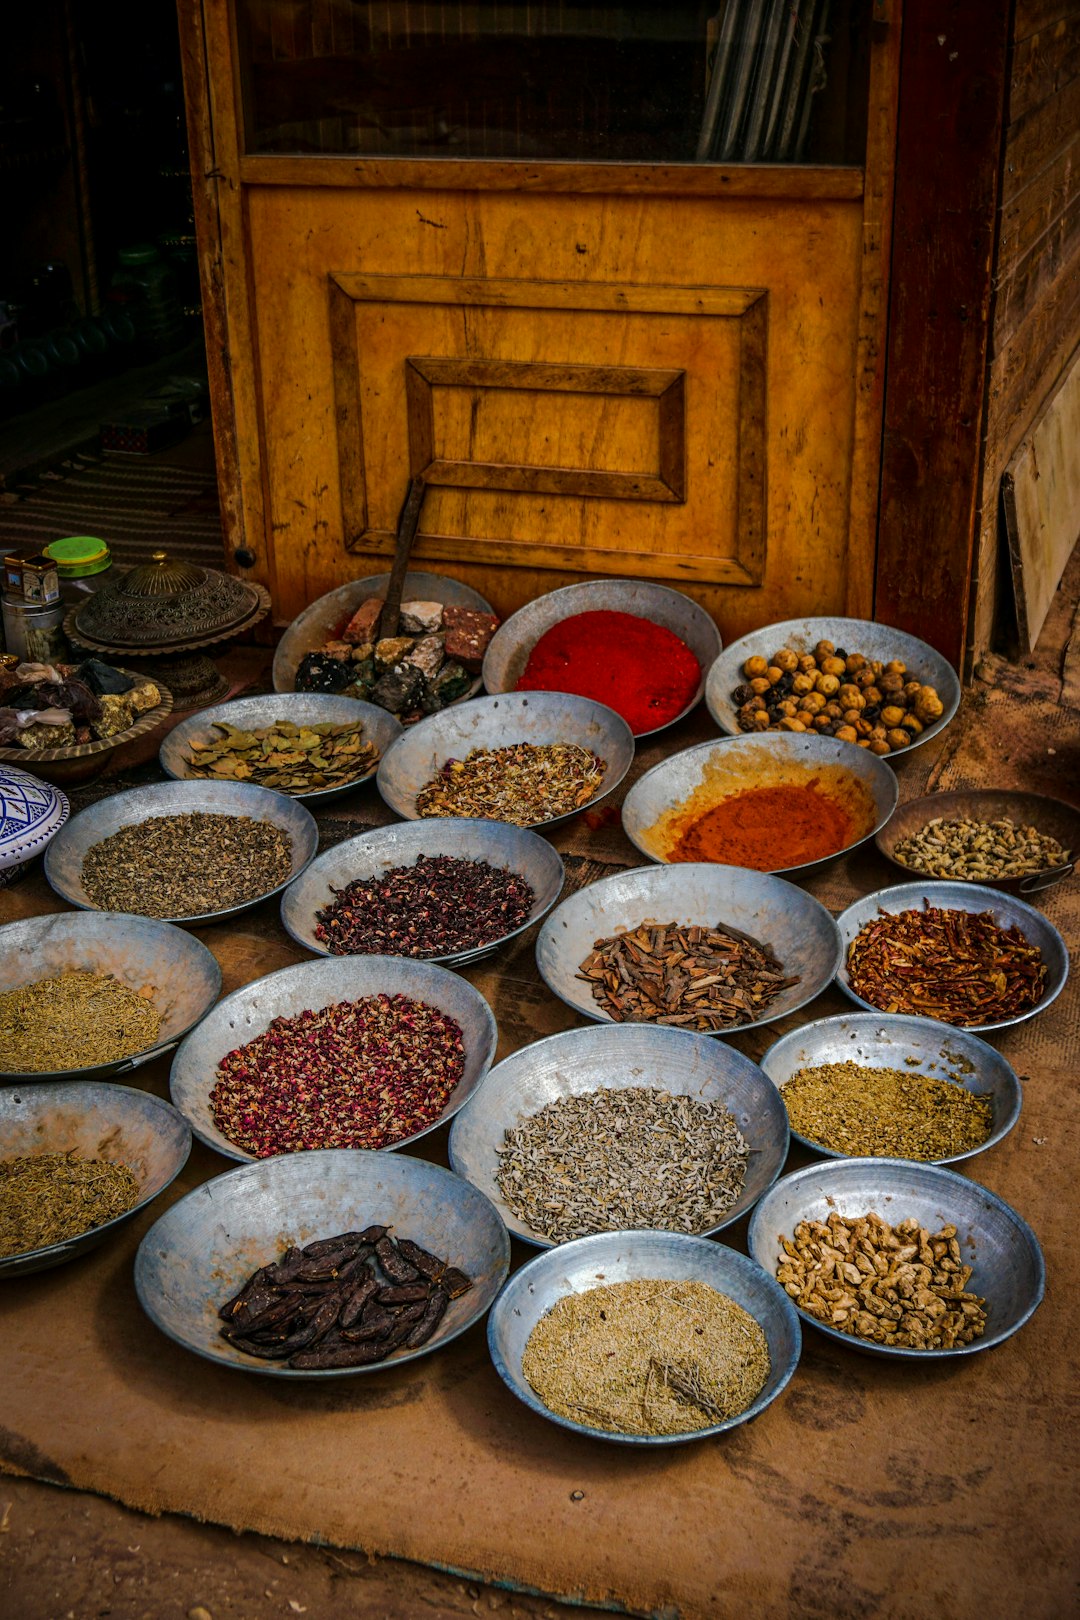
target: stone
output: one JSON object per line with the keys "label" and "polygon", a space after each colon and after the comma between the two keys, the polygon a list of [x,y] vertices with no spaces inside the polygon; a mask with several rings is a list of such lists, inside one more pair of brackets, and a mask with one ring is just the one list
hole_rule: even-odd
{"label": "stone", "polygon": [[400,612],[399,627],[402,632],[424,635],[435,633],[442,628],[444,609],[442,603],[431,601],[412,601],[402,603]]}

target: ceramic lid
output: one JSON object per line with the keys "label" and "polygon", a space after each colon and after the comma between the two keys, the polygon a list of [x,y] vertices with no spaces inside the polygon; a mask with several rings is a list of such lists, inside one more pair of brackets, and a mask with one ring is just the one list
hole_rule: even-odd
{"label": "ceramic lid", "polygon": [[74,620],[75,638],[118,651],[166,651],[221,640],[264,617],[270,601],[262,588],[216,570],[171,560],[164,551],[157,551],[149,563],[130,568],[114,583],[99,590],[77,609]]}
{"label": "ceramic lid", "polygon": [[65,794],[57,788],[16,767],[0,762],[0,869],[16,865],[42,853],[47,845],[68,819],[69,803]]}

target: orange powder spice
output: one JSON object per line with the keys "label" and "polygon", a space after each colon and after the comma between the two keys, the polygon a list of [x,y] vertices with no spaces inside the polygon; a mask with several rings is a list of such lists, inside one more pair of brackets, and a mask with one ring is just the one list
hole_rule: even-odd
{"label": "orange powder spice", "polygon": [[838,853],[857,836],[853,819],[836,799],[821,791],[813,779],[804,785],[785,785],[751,788],[730,797],[697,817],[681,830],[667,857],[674,862],[714,862],[761,870],[798,866]]}

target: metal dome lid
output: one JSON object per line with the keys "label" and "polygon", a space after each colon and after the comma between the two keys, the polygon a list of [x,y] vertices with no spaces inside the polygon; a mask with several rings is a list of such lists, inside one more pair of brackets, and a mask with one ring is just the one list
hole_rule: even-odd
{"label": "metal dome lid", "polygon": [[164,551],[156,551],[148,563],[129,568],[115,584],[101,589],[76,609],[73,626],[76,638],[84,644],[116,651],[153,651],[195,647],[223,640],[259,621],[269,609],[269,596],[263,587],[203,566],[171,560]]}

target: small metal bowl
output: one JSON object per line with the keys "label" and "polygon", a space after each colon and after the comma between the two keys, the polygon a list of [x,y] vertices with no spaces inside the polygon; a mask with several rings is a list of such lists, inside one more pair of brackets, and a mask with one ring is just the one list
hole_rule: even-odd
{"label": "small metal bowl", "polygon": [[787,880],[747,869],[708,864],[682,863],[631,869],[593,883],[564,900],[545,921],[536,946],[537,967],[548,988],[576,1012],[606,1025],[614,1022],[593,998],[590,987],[576,976],[581,963],[591,954],[596,940],[632,930],[644,922],[723,927],[748,936],[772,950],[788,974],[798,974],[801,982],[779,993],[759,1019],[713,1032],[709,1037],[734,1035],[772,1022],[809,1004],[829,983],[843,959],[837,924],[823,905]]}
{"label": "small metal bowl", "polygon": [[146,1092],[113,1084],[66,1082],[0,1089],[0,1160],[68,1152],[127,1166],[139,1184],[139,1200],[130,1210],[68,1241],[0,1259],[0,1276],[9,1277],[47,1269],[71,1260],[103,1241],[166,1189],[184,1167],[190,1152],[191,1134],[185,1121],[169,1104]]}
{"label": "small metal bowl", "polygon": [[897,859],[895,852],[897,844],[921,830],[930,820],[967,818],[980,821],[991,821],[1008,817],[1018,826],[1034,826],[1039,832],[1056,839],[1072,856],[1066,863],[1020,877],[951,878],[947,881],[973,882],[1025,897],[1054,886],[1073,874],[1080,845],[1080,811],[1063,802],[1046,796],[1021,792],[989,790],[965,790],[931,794],[901,805],[875,838],[879,852],[911,880],[919,876],[917,869]]}
{"label": "small metal bowl", "polygon": [[165,739],[159,751],[159,763],[167,775],[177,780],[216,781],[222,778],[196,776],[190,769],[189,756],[193,744],[204,746],[222,737],[215,727],[222,724],[250,730],[270,727],[283,720],[299,725],[363,723],[362,741],[371,741],[377,749],[377,758],[364,773],[341,785],[294,794],[285,789],[276,790],[305,803],[326,802],[350,792],[375,775],[382,754],[403,731],[397,718],[375,705],[333,694],[286,693],[244,698],[199,711],[175,727]]}
{"label": "small metal bowl", "polygon": [[1027,1021],[1043,1011],[1060,995],[1069,973],[1069,952],[1059,932],[1037,909],[997,889],[970,884],[926,879],[879,890],[850,905],[837,919],[842,955],[835,981],[851,1000],[875,1014],[882,1011],[852,990],[847,969],[848,952],[861,929],[881,911],[892,913],[922,909],[925,901],[931,906],[977,913],[990,912],[995,923],[1004,929],[1017,925],[1029,943],[1037,946],[1047,967],[1046,987],[1042,998],[1028,1010],[1008,1018],[964,1026],[943,1025],[949,1030],[958,1026],[973,1032],[1001,1029]]}
{"label": "small metal bowl", "polygon": [[[585,1237],[540,1253],[514,1274],[497,1300],[488,1321],[488,1347],[496,1369],[514,1395],[541,1417],[581,1436],[634,1446],[668,1446],[716,1436],[755,1418],[784,1390],[798,1363],[802,1342],[798,1315],[784,1290],[753,1261],[715,1241],[693,1236],[655,1231],[623,1231]],[[758,1396],[745,1411],[707,1428],[674,1435],[653,1436],[616,1433],[567,1419],[546,1407],[523,1374],[522,1361],[532,1331],[562,1297],[596,1287],[637,1280],[697,1281],[727,1296],[756,1319],[766,1335],[770,1364],[769,1378]]]}
{"label": "small metal bowl", "polygon": [[[134,1279],[138,1301],[155,1326],[180,1346],[221,1366],[283,1380],[334,1380],[393,1369],[443,1347],[482,1317],[496,1297],[509,1269],[509,1239],[493,1207],[477,1190],[442,1167],[409,1156],[349,1150],[312,1151],[250,1164],[215,1177],[174,1204],[146,1233],[135,1256]],[[466,1271],[474,1286],[450,1305],[432,1337],[420,1348],[395,1352],[383,1362],[343,1369],[303,1370],[251,1357],[221,1338],[218,1308],[237,1292],[256,1268],[277,1258],[291,1242],[300,1245],[379,1222]]]}
{"label": "small metal bowl", "polygon": [[317,852],[318,830],[310,811],[288,796],[247,783],[230,783],[199,780],[150,785],[105,797],[74,816],[51,843],[45,856],[45,875],[53,890],[72,905],[89,910],[96,910],[82,882],[82,863],[89,850],[124,827],[158,817],[197,813],[236,815],[273,823],[287,835],[293,848],[290,875],[276,886],[239,904],[210,913],[157,919],[194,927],[231,918],[279,892],[300,875]]}
{"label": "small metal bowl", "polygon": [[841,1345],[873,1355],[927,1362],[969,1356],[999,1344],[1016,1332],[1035,1312],[1045,1292],[1045,1266],[1040,1246],[1030,1227],[1006,1202],[974,1181],[943,1167],[902,1160],[861,1158],[829,1160],[806,1167],[780,1179],[756,1207],[749,1226],[748,1243],[751,1256],[773,1278],[783,1255],[781,1243],[802,1220],[826,1222],[832,1212],[852,1219],[873,1212],[892,1225],[911,1217],[932,1232],[949,1223],[955,1226],[964,1263],[974,1268],[967,1288],[987,1301],[987,1327],[982,1337],[952,1349],[918,1349],[882,1345],[836,1330],[799,1309],[802,1320]]}
{"label": "small metal bowl", "polygon": [[693,697],[673,719],[635,736],[651,736],[684,718],[702,700],[707,672],[721,651],[721,637],[713,619],[697,603],[677,590],[650,582],[627,579],[606,579],[577,584],[551,591],[522,607],[501,625],[488,647],[483,664],[483,680],[488,693],[514,692],[536,643],[553,625],[584,612],[615,611],[659,624],[681,638],[697,659],[702,673]]}
{"label": "small metal bowl", "polygon": [[6,990],[75,970],[111,975],[136,993],[146,993],[162,1019],[158,1037],[152,1045],[124,1059],[85,1067],[52,1070],[0,1072],[0,1083],[28,1084],[56,1078],[82,1082],[124,1073],[168,1052],[208,1011],[221,992],[221,970],[214,956],[199,939],[170,923],[127,914],[85,911],[32,917],[0,927],[0,985]]}
{"label": "small metal bowl", "polygon": [[751,1060],[717,1040],[659,1026],[628,1024],[609,1029],[589,1028],[568,1030],[522,1048],[494,1068],[453,1122],[449,1147],[452,1167],[489,1197],[512,1234],[541,1249],[554,1246],[553,1241],[525,1225],[505,1201],[498,1184],[499,1154],[507,1130],[518,1126],[553,1100],[599,1091],[646,1087],[707,1102],[721,1102],[729,1109],[751,1150],[743,1191],[719,1223],[696,1235],[710,1237],[743,1216],[778,1177],[788,1152],[789,1134],[783,1101]]}
{"label": "small metal bowl", "polygon": [[769,858],[777,863],[763,869],[780,875],[810,874],[872,837],[892,816],[899,793],[895,775],[882,758],[854,745],[828,737],[777,732],[743,736],[696,745],[668,758],[644,774],[628,792],[622,808],[622,827],[633,844],[650,860],[669,863],[671,842],[679,835],[681,817],[703,814],[725,800],[753,788],[818,783],[851,817],[858,831],[849,843],[828,855],[809,862],[784,865],[783,832],[779,832]]}
{"label": "small metal bowl", "polygon": [[479,698],[431,716],[404,733],[383,757],[376,778],[380,793],[389,807],[406,819],[454,819],[458,818],[417,818],[416,799],[421,789],[436,776],[448,759],[463,759],[474,749],[496,749],[524,742],[536,745],[575,744],[598,755],[607,765],[599,791],[584,806],[530,825],[549,827],[598,804],[619,786],[634,759],[634,739],[627,723],[610,708],[571,695],[543,692],[523,692]]}
{"label": "small metal bowl", "polygon": [[784,621],[753,632],[728,645],[708,672],[705,696],[708,710],[721,730],[730,735],[741,735],[732,692],[743,681],[742,666],[750,656],[770,656],[785,645],[798,653],[812,651],[818,640],[829,640],[849,653],[859,653],[871,660],[902,659],[913,677],[935,689],[943,705],[942,716],[927,727],[907,748],[882,757],[895,766],[946,728],[959,706],[961,690],[957,674],[947,660],[927,643],[907,633],[868,620],[826,616]]}
{"label": "small metal bowl", "polygon": [[179,1047],[172,1064],[169,1083],[173,1103],[189,1122],[196,1136],[224,1156],[239,1161],[254,1161],[254,1156],[225,1137],[214,1122],[210,1101],[219,1062],[231,1051],[263,1034],[274,1018],[380,993],[406,995],[435,1007],[456,1021],[462,1029],[465,1058],[464,1073],[438,1120],[390,1146],[389,1152],[407,1146],[450,1120],[491,1068],[497,1044],[497,1026],[486,1000],[470,983],[436,964],[389,956],[349,956],[306,962],[275,971],[240,988],[223,999]]}
{"label": "small metal bowl", "polygon": [[317,913],[333,901],[334,893],[356,880],[374,878],[396,867],[413,866],[421,855],[481,861],[525,879],[536,896],[527,922],[482,946],[442,956],[420,958],[447,966],[480,960],[546,916],[560,895],[564,877],[563,861],[548,841],[536,833],[506,823],[464,818],[431,818],[381,827],[340,843],[317,858],[281,898],[282,925],[297,943],[320,956],[335,955],[316,937]]}
{"label": "small metal bowl", "polygon": [[[760,1061],[762,1072],[779,1089],[798,1071],[849,1061],[870,1068],[892,1068],[951,1082],[992,1103],[992,1130],[986,1139],[970,1150],[931,1162],[943,1164],[969,1159],[1000,1142],[1015,1125],[1022,1108],[1022,1086],[1013,1068],[998,1051],[975,1035],[931,1019],[902,1015],[860,1013],[817,1020],[777,1040]],[[793,1130],[793,1138],[815,1154],[834,1159],[850,1157]]]}

